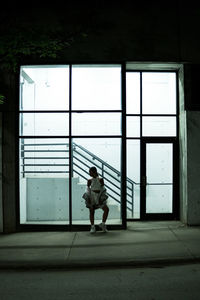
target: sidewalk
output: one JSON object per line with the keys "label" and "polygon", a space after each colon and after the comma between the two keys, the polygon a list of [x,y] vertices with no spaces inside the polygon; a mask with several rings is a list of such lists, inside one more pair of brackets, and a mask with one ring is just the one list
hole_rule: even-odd
{"label": "sidewalk", "polygon": [[138,266],[145,266],[195,262],[200,262],[200,226],[190,227],[186,226],[180,222],[172,221],[167,221],[163,222],[138,222],[128,223],[128,230],[113,230],[106,233],[98,231],[94,234],[85,231],[77,232],[32,232],[5,234],[0,234],[0,269],[7,268],[24,268],[28,269],[39,268],[56,268],[58,269],[102,267]]}

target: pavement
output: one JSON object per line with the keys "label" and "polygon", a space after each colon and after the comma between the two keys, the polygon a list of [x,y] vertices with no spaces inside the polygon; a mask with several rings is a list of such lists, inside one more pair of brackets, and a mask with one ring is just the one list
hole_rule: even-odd
{"label": "pavement", "polygon": [[95,234],[91,234],[87,231],[63,232],[25,232],[6,234],[0,234],[0,269],[61,269],[113,267],[140,267],[151,266],[158,267],[162,265],[194,263],[200,263],[200,226],[188,226],[178,221],[170,221],[156,222],[148,221],[146,222],[129,222],[126,230],[110,230],[106,234],[99,230]]}

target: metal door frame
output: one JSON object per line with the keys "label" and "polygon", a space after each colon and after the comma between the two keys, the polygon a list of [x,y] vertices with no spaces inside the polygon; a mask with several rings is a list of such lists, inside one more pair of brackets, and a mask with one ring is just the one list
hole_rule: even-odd
{"label": "metal door frame", "polygon": [[[141,203],[140,201],[141,220],[169,220],[178,219],[179,215],[178,187],[179,186],[178,181],[178,169],[179,171],[178,163],[177,138],[171,137],[146,137],[141,139],[141,173],[140,177],[141,186],[140,195]],[[146,147],[147,143],[157,144],[158,143],[169,143],[173,145],[173,183],[172,206],[172,213],[147,213],[146,210]]]}

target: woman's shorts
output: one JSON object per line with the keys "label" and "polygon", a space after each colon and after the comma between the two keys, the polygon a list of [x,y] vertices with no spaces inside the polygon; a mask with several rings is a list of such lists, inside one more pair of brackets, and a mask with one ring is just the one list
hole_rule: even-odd
{"label": "woman's shorts", "polygon": [[90,209],[91,208],[96,209],[94,210],[101,208],[101,209],[105,206],[107,205],[107,201],[106,200],[101,204],[92,204],[87,202],[89,201],[85,201],[86,207]]}

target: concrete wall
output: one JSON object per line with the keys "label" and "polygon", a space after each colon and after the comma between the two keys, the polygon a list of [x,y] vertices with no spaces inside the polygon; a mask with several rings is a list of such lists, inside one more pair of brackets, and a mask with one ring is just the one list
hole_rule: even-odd
{"label": "concrete wall", "polygon": [[186,119],[186,115],[184,99],[184,68],[181,68],[179,72],[179,112],[180,110],[179,117],[179,177],[179,182],[180,186],[179,186],[180,214],[180,218],[182,222],[187,223],[187,204],[188,200],[187,195],[188,195],[187,188],[187,138]]}
{"label": "concrete wall", "polygon": [[[116,2],[112,5],[107,5],[113,1],[103,1],[97,6],[98,1],[94,1],[90,7],[84,7],[84,0],[81,7],[75,4],[70,6],[67,11],[60,9],[53,4],[53,8],[47,11],[47,7],[36,11],[32,10],[23,11],[19,20],[23,23],[23,16],[26,16],[25,21],[27,25],[37,23],[37,19],[43,18],[45,28],[52,27],[54,22],[56,26],[61,28],[67,37],[71,29],[74,33],[79,30],[85,34],[74,34],[74,39],[68,47],[56,58],[49,59],[29,56],[23,59],[23,64],[47,64],[78,62],[90,63],[99,62],[125,62],[129,61],[138,62],[172,62],[188,64],[195,64],[200,62],[200,49],[199,26],[200,10],[198,4],[192,5],[179,0],[169,1],[145,1],[134,3],[133,9],[133,1],[128,1],[123,5]],[[180,113],[180,135],[181,143],[180,147],[181,163],[181,194],[180,213],[182,220],[191,224],[200,224],[199,201],[200,156],[198,154],[200,143],[199,131],[200,127],[198,111],[192,112],[192,106],[186,114],[183,101]],[[3,188],[4,232],[12,232],[16,230],[17,212],[17,196],[18,191],[16,173],[16,135],[18,135],[16,120],[16,111],[19,92],[16,88],[14,79],[5,76],[5,83],[8,89],[7,102],[3,108],[3,146],[2,150],[3,156]],[[7,75],[5,69],[1,76]],[[188,89],[192,88],[189,83]],[[184,88],[181,90],[183,96]],[[48,7],[52,6],[49,2]]]}
{"label": "concrete wall", "polygon": [[[170,1],[143,1],[139,2],[127,1],[123,3],[115,1],[114,5],[109,5],[110,1],[104,2],[104,5],[92,5],[89,7],[82,7],[80,11],[76,8],[69,11],[70,19],[68,19],[71,24],[64,23],[67,32],[73,22],[75,22],[86,32],[86,36],[75,36],[74,43],[63,52],[63,58],[67,61],[71,60],[80,61],[136,61],[195,62],[199,61],[200,41],[197,37],[199,33],[199,21],[200,13],[197,5],[191,6],[183,1],[176,0]],[[59,23],[65,17],[66,11],[62,12],[58,10],[56,16]]]}
{"label": "concrete wall", "polygon": [[3,232],[3,207],[2,190],[2,112],[0,112],[0,232]]}
{"label": "concrete wall", "polygon": [[180,143],[180,217],[183,222],[189,225],[200,225],[200,175],[200,105],[198,100],[199,98],[199,86],[198,75],[199,71],[198,64],[192,65],[187,65],[187,63],[181,73],[179,71],[179,94],[180,98],[179,100],[180,114],[179,119],[180,129],[179,133]]}
{"label": "concrete wall", "polygon": [[187,190],[187,201],[187,223],[190,225],[200,225],[200,111],[188,111],[187,114]]}
{"label": "concrete wall", "polygon": [[[20,218],[22,224],[31,224],[31,222],[40,222],[41,225],[43,221],[61,222],[64,221],[63,225],[69,221],[69,178],[63,177],[46,177],[40,176],[38,177],[29,177],[22,179],[21,183],[22,187],[21,193],[22,201],[20,207],[21,207]],[[86,184],[82,184],[79,182],[80,178],[75,176],[72,180],[72,222],[79,221],[80,224],[83,221],[89,221],[89,212],[85,205],[85,201],[82,196],[86,190]],[[110,211],[109,214],[109,218],[118,223],[120,220],[120,205],[116,202],[109,198],[108,201]],[[98,210],[95,214],[95,219],[102,220],[102,211]]]}
{"label": "concrete wall", "polygon": [[54,3],[52,8],[50,3],[45,8],[40,5],[40,9],[36,6],[31,9],[25,8],[16,12],[19,17],[19,22],[24,22],[27,26],[46,28],[47,32],[52,32],[52,28],[61,28],[57,35],[63,38],[73,37],[69,40],[69,44],[56,59],[49,59],[37,57],[25,57],[23,62],[30,63],[30,59],[36,63],[41,62],[60,62],[64,63],[73,62],[90,62],[133,61],[176,62],[190,62],[197,63],[200,59],[199,20],[200,16],[199,3],[191,5],[186,2],[178,0],[174,0],[162,1],[158,0],[152,1],[129,1],[119,2],[94,0],[89,6],[86,1],[82,1],[82,4],[72,1],[68,5],[68,9]]}
{"label": "concrete wall", "polygon": [[16,132],[16,120],[17,122],[16,113],[16,106],[18,99],[18,90],[16,90],[16,82],[14,76],[7,76],[4,74],[6,76],[5,80],[7,84],[10,88],[8,91],[6,99],[6,105],[4,106],[3,117],[2,143],[2,153],[3,159],[2,166],[3,172],[2,185],[3,206],[4,218],[4,229],[3,227],[5,233],[10,232],[16,232],[17,199],[17,185],[18,175],[16,178],[16,168],[18,161],[16,150],[16,139],[17,141]]}

